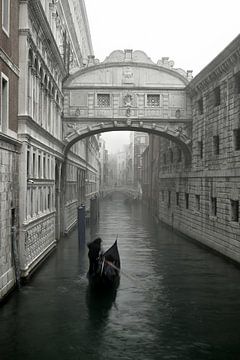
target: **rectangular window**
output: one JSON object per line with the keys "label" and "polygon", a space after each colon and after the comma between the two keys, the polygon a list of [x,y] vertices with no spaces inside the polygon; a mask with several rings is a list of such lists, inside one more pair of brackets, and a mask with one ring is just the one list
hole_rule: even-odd
{"label": "rectangular window", "polygon": [[176,205],[179,206],[179,192],[176,192]]}
{"label": "rectangular window", "polygon": [[219,105],[220,105],[221,101],[221,97],[220,86],[219,86],[215,88],[213,92],[214,98],[214,105],[215,107]]}
{"label": "rectangular window", "polygon": [[2,28],[7,35],[9,36],[10,22],[10,0],[2,0]]}
{"label": "rectangular window", "polygon": [[46,176],[46,158],[44,154],[43,159],[43,177],[45,180]]}
{"label": "rectangular window", "polygon": [[200,211],[200,195],[195,195],[196,206],[196,210],[199,211]]}
{"label": "rectangular window", "polygon": [[189,209],[189,193],[185,193],[185,205],[186,209]]}
{"label": "rectangular window", "polygon": [[0,129],[2,131],[7,131],[8,127],[9,119],[9,82],[7,77],[2,73],[1,76],[1,110]]}
{"label": "rectangular window", "polygon": [[164,152],[163,157],[163,163],[166,164],[167,162],[166,158],[166,154]]}
{"label": "rectangular window", "polygon": [[97,94],[97,105],[100,107],[110,107],[110,94]]}
{"label": "rectangular window", "polygon": [[162,200],[164,203],[164,190],[161,191],[162,196]]}
{"label": "rectangular window", "polygon": [[219,136],[217,135],[215,136],[213,136],[213,152],[215,155],[219,155]]}
{"label": "rectangular window", "polygon": [[41,178],[41,155],[38,155],[38,178]]}
{"label": "rectangular window", "polygon": [[36,155],[37,154],[33,153],[33,157],[32,168],[32,176],[34,179],[36,172]]}
{"label": "rectangular window", "polygon": [[171,148],[169,151],[170,162],[173,163],[173,152]]}
{"label": "rectangular window", "polygon": [[231,202],[231,221],[238,222],[239,220],[239,201],[237,200],[230,200]]}
{"label": "rectangular window", "polygon": [[235,85],[235,92],[236,94],[240,94],[240,72],[236,73],[234,77]]}
{"label": "rectangular window", "polygon": [[203,98],[200,98],[198,101],[198,111],[200,115],[203,114]]}
{"label": "rectangular window", "polygon": [[233,130],[233,138],[234,146],[234,150],[240,150],[240,128],[238,129]]}
{"label": "rectangular window", "polygon": [[147,95],[147,106],[150,107],[159,107],[160,105],[160,95],[156,94],[151,94]]}
{"label": "rectangular window", "polygon": [[180,148],[178,148],[177,157],[177,161],[179,164],[182,160],[182,152]]}
{"label": "rectangular window", "polygon": [[215,217],[217,216],[217,198],[215,197],[211,197],[211,215]]}
{"label": "rectangular window", "polygon": [[168,207],[171,207],[171,191],[168,191]]}
{"label": "rectangular window", "polygon": [[47,188],[48,193],[47,196],[47,209],[51,210],[51,200],[50,202],[51,196],[51,192],[50,188]]}
{"label": "rectangular window", "polygon": [[200,142],[199,140],[197,144],[198,148],[198,153],[201,159],[203,158],[203,143],[201,139]]}

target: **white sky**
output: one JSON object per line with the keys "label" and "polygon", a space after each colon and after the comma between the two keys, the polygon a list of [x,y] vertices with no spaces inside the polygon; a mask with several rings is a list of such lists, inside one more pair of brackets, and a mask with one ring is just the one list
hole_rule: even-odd
{"label": "white sky", "polygon": [[[85,0],[95,57],[102,61],[113,51],[118,49],[123,50],[127,48],[135,50],[143,50],[155,63],[165,55],[175,62],[174,67],[193,71],[194,76],[225,48],[240,32],[240,23],[239,19],[240,9],[240,0],[125,0]],[[130,136],[125,131],[121,137],[119,132],[103,134],[108,144],[112,146],[112,151],[121,146],[119,144],[128,142]],[[114,135],[112,140],[110,134]]]}

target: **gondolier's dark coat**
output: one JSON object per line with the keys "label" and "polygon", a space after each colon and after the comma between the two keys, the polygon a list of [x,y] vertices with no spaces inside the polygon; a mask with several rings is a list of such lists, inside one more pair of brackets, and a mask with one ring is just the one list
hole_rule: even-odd
{"label": "gondolier's dark coat", "polygon": [[96,272],[97,272],[99,263],[99,257],[101,253],[101,247],[102,239],[100,238],[96,238],[95,240],[88,244],[89,251],[88,254],[90,264],[89,265],[89,273],[90,275]]}

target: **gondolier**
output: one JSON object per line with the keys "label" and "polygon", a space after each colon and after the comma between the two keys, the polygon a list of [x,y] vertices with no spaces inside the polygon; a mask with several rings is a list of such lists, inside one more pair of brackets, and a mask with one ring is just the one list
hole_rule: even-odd
{"label": "gondolier", "polygon": [[89,249],[88,255],[89,259],[89,275],[91,275],[97,272],[99,267],[99,259],[101,255],[102,251],[102,245],[101,247],[102,241],[103,240],[99,237],[87,245]]}
{"label": "gondolier", "polygon": [[115,288],[119,285],[120,275],[120,258],[117,243],[117,239],[111,247],[107,251],[103,253],[101,246],[102,241],[101,238],[97,238],[92,242],[88,244],[89,252],[88,254],[90,263],[89,266],[88,276],[90,284],[96,287],[105,288]]}

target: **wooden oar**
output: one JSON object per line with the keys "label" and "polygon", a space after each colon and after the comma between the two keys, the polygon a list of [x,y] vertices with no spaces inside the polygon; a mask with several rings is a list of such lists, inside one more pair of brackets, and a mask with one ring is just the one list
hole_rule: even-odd
{"label": "wooden oar", "polygon": [[134,277],[129,275],[121,269],[116,266],[112,263],[106,260],[105,259],[105,263],[106,263],[110,266],[112,267],[120,273],[122,274],[131,280],[135,282],[139,282],[137,281],[139,280]]}

